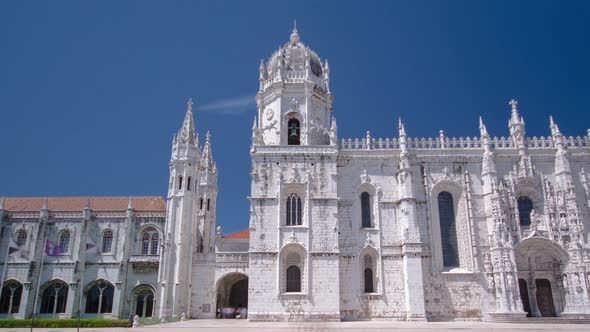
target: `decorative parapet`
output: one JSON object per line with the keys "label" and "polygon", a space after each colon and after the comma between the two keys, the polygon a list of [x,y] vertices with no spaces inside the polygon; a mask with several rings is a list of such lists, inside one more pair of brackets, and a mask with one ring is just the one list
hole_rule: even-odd
{"label": "decorative parapet", "polygon": [[[452,149],[483,149],[484,144],[481,138],[475,137],[460,138],[439,137],[435,138],[407,138],[408,148],[419,150]],[[360,139],[341,139],[340,150],[395,150],[400,149],[399,140],[395,138],[391,139],[373,138],[368,137]],[[556,147],[552,137],[534,137],[526,139],[527,149],[551,149]],[[590,137],[586,136],[569,137],[563,139],[565,146],[570,149],[590,148]],[[490,140],[490,144],[493,149],[518,149],[512,137],[495,137]]]}

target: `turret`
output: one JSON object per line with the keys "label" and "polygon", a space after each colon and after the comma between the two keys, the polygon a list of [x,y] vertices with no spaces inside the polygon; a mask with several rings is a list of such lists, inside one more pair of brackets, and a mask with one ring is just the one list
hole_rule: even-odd
{"label": "turret", "polygon": [[[198,226],[196,218],[197,210],[198,185],[200,158],[200,149],[194,123],[192,110],[193,102],[191,98],[187,103],[187,109],[183,123],[173,142],[170,166],[169,188],[167,206],[167,219],[164,234],[164,240],[167,245],[162,247],[159,277],[159,284],[166,286],[159,289],[158,304],[159,318],[178,317],[184,312],[188,312],[190,307],[190,288],[192,273],[193,250],[198,231]],[[131,198],[127,211],[128,216],[132,215],[134,211]]]}

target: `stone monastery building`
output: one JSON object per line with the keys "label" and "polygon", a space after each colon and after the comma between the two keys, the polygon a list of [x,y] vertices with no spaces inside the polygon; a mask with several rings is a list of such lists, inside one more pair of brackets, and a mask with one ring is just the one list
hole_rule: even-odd
{"label": "stone monastery building", "polygon": [[333,115],[329,64],[301,42],[296,29],[288,42],[259,67],[258,113],[252,128],[249,229],[225,236],[216,225],[217,170],[213,157],[209,133],[203,145],[195,132],[191,101],[180,130],[172,144],[168,197],[8,198],[0,200],[2,283],[0,317],[26,318],[37,312],[40,317],[76,317],[79,307],[84,317],[127,318],[131,315],[169,319],[176,317],[213,318],[225,308],[247,307],[250,320],[345,320],[368,319],[416,320],[467,319],[523,319],[527,316],[577,316],[590,314],[590,209],[590,157],[590,136],[566,137],[551,118],[549,137],[528,137],[515,100],[510,101],[509,137],[494,138],[480,119],[480,137],[468,138],[437,137],[425,139],[411,138],[400,119],[397,139],[372,138],[370,134],[358,139],[339,139]]}

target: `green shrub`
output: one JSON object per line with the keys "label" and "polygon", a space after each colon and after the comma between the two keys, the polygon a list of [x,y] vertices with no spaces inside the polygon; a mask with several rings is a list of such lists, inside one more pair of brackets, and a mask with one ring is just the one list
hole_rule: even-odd
{"label": "green shrub", "polygon": [[[130,327],[128,320],[114,319],[80,319],[80,327]],[[74,328],[78,326],[78,319],[35,319],[35,323],[34,327],[45,328]],[[22,328],[31,327],[32,319],[0,319],[0,328]]]}

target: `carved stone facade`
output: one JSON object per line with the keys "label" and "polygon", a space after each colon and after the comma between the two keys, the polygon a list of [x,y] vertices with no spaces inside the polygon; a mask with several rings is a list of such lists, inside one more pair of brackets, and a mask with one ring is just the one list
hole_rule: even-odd
{"label": "carved stone facade", "polygon": [[[526,137],[525,125],[515,100],[510,101],[509,137],[492,137],[480,118],[480,137],[448,138],[442,130],[435,138],[411,138],[400,118],[397,138],[373,138],[369,132],[360,139],[339,139],[333,115],[328,63],[302,43],[295,29],[287,43],[260,65],[260,84],[257,96],[258,112],[252,127],[250,212],[247,230],[224,236],[216,224],[217,176],[209,135],[201,146],[194,127],[191,101],[181,129],[173,142],[167,203],[160,199],[158,208],[93,208],[100,200],[71,209],[51,198],[42,208],[42,200],[24,209],[19,199],[8,199],[0,204],[0,218],[3,228],[1,255],[7,255],[10,239],[18,240],[20,229],[30,235],[14,255],[7,256],[4,289],[13,296],[19,285],[24,289],[17,317],[31,316],[36,286],[58,292],[67,286],[70,292],[64,310],[56,316],[74,316],[81,295],[84,304],[93,285],[108,282],[114,289],[111,314],[103,317],[126,317],[130,312],[167,319],[171,317],[212,318],[234,312],[235,307],[247,307],[250,320],[338,320],[383,319],[416,321],[460,319],[472,320],[523,319],[527,316],[590,316],[590,209],[590,177],[584,169],[590,167],[590,136],[565,137],[551,117],[549,137]],[[43,275],[39,275],[45,238],[58,240],[67,229],[76,249],[45,260]],[[112,255],[101,254],[98,259],[88,260],[88,241],[109,230],[113,232]],[[76,285],[82,283],[89,292],[81,292]],[[29,253],[31,258],[15,257]]]}

